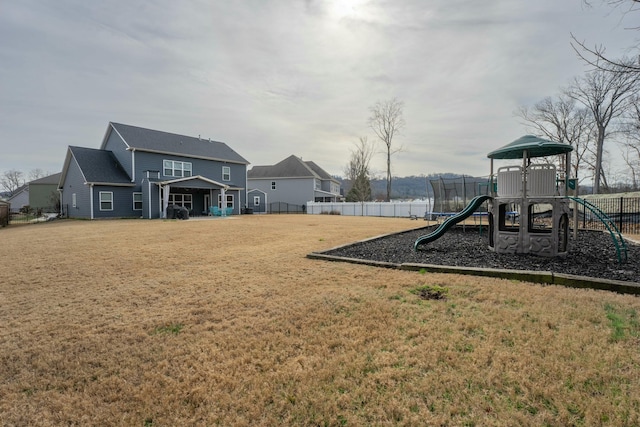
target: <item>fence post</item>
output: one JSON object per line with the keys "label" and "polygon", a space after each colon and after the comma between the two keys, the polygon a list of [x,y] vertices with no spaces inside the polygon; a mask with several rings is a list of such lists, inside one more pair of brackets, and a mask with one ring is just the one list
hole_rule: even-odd
{"label": "fence post", "polygon": [[622,226],[623,224],[623,218],[624,208],[623,210],[624,202],[623,204],[624,200],[623,197],[620,197],[619,216],[619,226],[618,228],[620,232],[623,232]]}

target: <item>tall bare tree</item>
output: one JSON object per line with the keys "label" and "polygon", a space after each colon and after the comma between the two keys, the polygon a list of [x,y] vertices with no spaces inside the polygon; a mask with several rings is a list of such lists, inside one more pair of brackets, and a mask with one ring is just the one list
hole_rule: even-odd
{"label": "tall bare tree", "polygon": [[[554,97],[546,97],[531,108],[523,107],[516,113],[526,122],[524,124],[536,134],[554,141],[571,145],[574,149],[571,168],[574,176],[578,178],[580,169],[584,166],[584,161],[588,152],[588,147],[590,142],[591,126],[587,109],[576,106],[576,101],[564,93]],[[564,161],[565,156],[560,156],[560,161]],[[564,169],[564,164],[559,165]]]}
{"label": "tall bare tree", "polygon": [[20,171],[14,170],[10,170],[4,172],[0,178],[0,185],[5,191],[9,193],[9,196],[13,195],[18,188],[24,185],[23,173]]}
{"label": "tall bare tree", "polygon": [[603,181],[603,158],[604,142],[611,131],[610,127],[624,112],[628,108],[633,97],[637,91],[639,74],[611,72],[597,69],[579,78],[574,78],[573,84],[565,91],[567,95],[588,109],[595,129],[594,193],[600,193],[600,185]]}
{"label": "tall bare tree", "polygon": [[385,144],[386,150],[386,201],[390,201],[392,176],[391,169],[391,158],[393,154],[402,151],[402,146],[394,148],[393,143],[394,136],[402,130],[405,124],[403,116],[403,111],[404,103],[395,98],[383,102],[379,101],[370,108],[371,115],[368,120],[368,124],[380,140]]}
{"label": "tall bare tree", "polygon": [[[585,41],[581,41],[573,34],[571,34],[571,44],[574,50],[582,60],[598,69],[611,72],[622,73],[640,74],[640,61],[622,59],[615,59],[606,54],[606,47],[602,45],[594,45],[594,47],[588,47]],[[615,9],[620,9],[624,15],[640,12],[640,0],[583,0],[584,5],[591,7],[594,2],[608,5]],[[630,51],[640,51],[640,44],[637,43],[629,48]],[[640,30],[640,26],[636,25],[627,29],[636,31]]]}
{"label": "tall bare tree", "polygon": [[627,110],[621,130],[623,137],[621,144],[622,146],[623,159],[631,175],[631,184],[634,191],[639,189],[640,179],[640,96],[634,96],[631,102],[631,107]]}
{"label": "tall bare tree", "polygon": [[351,202],[362,202],[371,200],[371,192],[370,162],[374,152],[374,148],[365,136],[360,138],[351,152],[350,160],[345,169],[345,175],[352,185],[346,196],[346,201]]}

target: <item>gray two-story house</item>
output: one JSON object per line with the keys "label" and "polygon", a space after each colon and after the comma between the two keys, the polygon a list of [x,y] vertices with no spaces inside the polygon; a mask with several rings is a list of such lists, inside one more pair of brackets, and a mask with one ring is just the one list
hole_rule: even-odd
{"label": "gray two-story house", "polygon": [[274,165],[264,166],[254,166],[248,173],[247,184],[249,188],[249,206],[258,212],[270,212],[268,206],[277,203],[284,203],[306,207],[306,202],[335,202],[341,200],[340,187],[339,181],[332,177],[323,169],[312,161],[304,161],[294,154]]}
{"label": "gray two-story house", "polygon": [[239,214],[246,203],[246,181],[248,161],[224,143],[201,138],[181,135],[110,122],[99,149],[69,146],[58,186],[63,213],[72,218],[165,218],[168,205],[177,205],[185,208],[193,215],[207,214],[211,206],[231,208],[234,214]]}

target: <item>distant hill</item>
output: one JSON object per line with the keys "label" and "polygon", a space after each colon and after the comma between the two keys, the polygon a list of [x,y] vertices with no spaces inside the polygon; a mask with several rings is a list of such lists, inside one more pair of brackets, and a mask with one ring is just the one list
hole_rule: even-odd
{"label": "distant hill", "polygon": [[[411,200],[418,199],[424,199],[428,197],[433,197],[433,192],[428,180],[442,177],[443,180],[459,178],[463,176],[459,174],[447,173],[441,174],[432,174],[425,176],[392,177],[392,190],[391,195],[392,199],[407,199]],[[372,187],[372,194],[375,200],[384,200],[386,195],[386,180],[382,179],[374,179],[371,181]],[[350,182],[338,176],[333,177],[341,182],[341,186],[346,195],[350,187]]]}

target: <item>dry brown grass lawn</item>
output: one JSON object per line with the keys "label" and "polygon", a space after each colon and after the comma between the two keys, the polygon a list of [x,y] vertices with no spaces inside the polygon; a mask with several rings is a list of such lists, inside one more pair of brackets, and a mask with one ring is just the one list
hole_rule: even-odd
{"label": "dry brown grass lawn", "polygon": [[[0,229],[0,425],[96,425],[167,426],[190,425],[316,425],[320,426],[399,425],[640,425],[640,352],[637,297],[476,277],[409,272],[305,259],[307,253],[392,231],[424,225],[418,220],[327,216],[252,216],[229,219],[176,221],[153,220],[65,221]],[[440,285],[450,290],[446,300],[424,300],[411,291],[426,285]]]}

